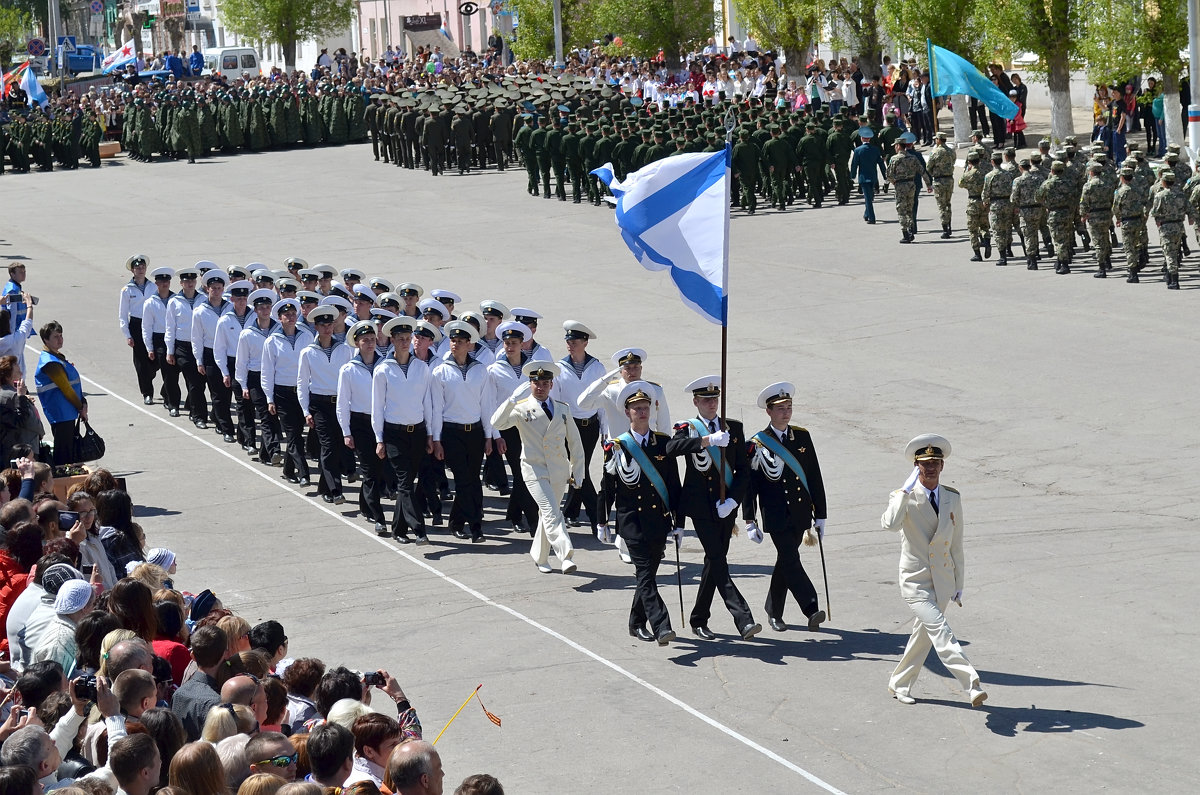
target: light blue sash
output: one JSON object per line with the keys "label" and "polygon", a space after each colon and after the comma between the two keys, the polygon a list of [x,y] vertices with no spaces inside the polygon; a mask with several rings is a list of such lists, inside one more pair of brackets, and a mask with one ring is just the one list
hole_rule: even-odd
{"label": "light blue sash", "polygon": [[[733,473],[726,456],[720,454],[720,451],[710,446],[705,446],[706,450],[715,462],[719,460],[722,465],[722,469],[725,481],[726,487],[731,487],[732,483]],[[689,422],[701,438],[709,434],[709,430],[699,418],[691,418]]]}
{"label": "light blue sash", "polygon": [[638,463],[643,473],[650,481],[665,503],[669,506],[670,502],[667,486],[660,473],[650,460],[645,451],[633,436],[631,431],[618,436],[618,441],[623,443],[623,447]]}
{"label": "light blue sash", "polygon": [[805,473],[797,458],[782,444],[774,434],[763,430],[755,434],[754,440],[768,449],[783,460],[786,465],[798,476],[805,491],[810,493]]}

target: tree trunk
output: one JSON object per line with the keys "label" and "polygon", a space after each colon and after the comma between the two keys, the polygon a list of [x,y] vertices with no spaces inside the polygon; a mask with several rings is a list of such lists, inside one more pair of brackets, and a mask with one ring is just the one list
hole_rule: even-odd
{"label": "tree trunk", "polygon": [[1051,139],[1058,144],[1066,137],[1074,134],[1070,88],[1070,69],[1067,54],[1065,50],[1047,56],[1047,62],[1049,67],[1048,84],[1050,99],[1051,123]]}
{"label": "tree trunk", "polygon": [[297,44],[295,40],[290,40],[282,43],[283,58],[285,62],[285,72],[291,74],[296,68],[296,46]]}
{"label": "tree trunk", "polygon": [[951,95],[950,99],[953,105],[954,149],[966,145],[970,140],[969,136],[971,129],[968,108],[969,100],[966,95]]}
{"label": "tree trunk", "polygon": [[1183,111],[1179,97],[1179,81],[1177,76],[1169,71],[1164,71],[1163,77],[1164,117],[1166,132],[1166,142],[1184,147],[1187,145],[1186,132],[1183,125]]}

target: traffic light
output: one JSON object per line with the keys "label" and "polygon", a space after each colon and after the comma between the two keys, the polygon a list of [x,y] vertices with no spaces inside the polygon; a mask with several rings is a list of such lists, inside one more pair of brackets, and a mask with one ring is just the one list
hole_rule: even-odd
{"label": "traffic light", "polygon": [[148,13],[142,27],[147,30],[152,28],[156,20],[155,16]]}

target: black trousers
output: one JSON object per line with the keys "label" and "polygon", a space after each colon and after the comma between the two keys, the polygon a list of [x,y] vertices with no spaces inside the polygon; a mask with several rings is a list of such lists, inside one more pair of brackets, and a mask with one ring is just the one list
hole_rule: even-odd
{"label": "black trousers", "polygon": [[705,552],[704,564],[695,605],[690,616],[691,627],[707,625],[711,616],[711,607],[714,594],[719,592],[735,623],[735,628],[739,631],[753,620],[749,606],[732,581],[727,559],[734,519],[732,515],[724,519],[700,518],[692,517],[695,530]]}
{"label": "black trousers", "polygon": [[453,476],[455,494],[449,517],[449,524],[452,529],[460,528],[464,525],[469,525],[473,533],[478,533],[482,523],[482,486],[480,474],[484,450],[484,437],[481,423],[458,424],[445,422],[441,439],[445,461]]}
{"label": "black trousers", "polygon": [[487,486],[504,494],[509,491],[509,481],[507,471],[505,467],[505,457],[493,447],[492,452],[485,457],[483,468],[483,483]]}
{"label": "black trousers", "polygon": [[[395,478],[396,488],[396,504],[392,527],[393,534],[401,534],[410,529],[419,537],[426,535],[423,514],[418,503],[416,480],[427,457],[426,448],[428,433],[425,422],[412,425],[385,423],[383,436],[386,454]],[[440,497],[438,504],[440,515]]]}
{"label": "black trousers", "polygon": [[190,342],[175,342],[175,352],[176,364],[184,379],[187,389],[187,394],[185,406],[193,422],[203,421],[207,422],[208,416],[207,400],[205,395],[206,379],[197,371],[197,362],[193,354]]}
{"label": "black trousers", "polygon": [[788,524],[783,526],[770,528],[768,532],[777,552],[777,558],[770,582],[765,607],[768,616],[782,620],[788,592],[792,594],[807,618],[818,610],[817,593],[800,560],[799,548],[804,532]]}
{"label": "black trousers", "polygon": [[297,396],[297,388],[293,385],[277,385],[273,388],[276,409],[281,428],[281,449],[284,454],[283,472],[284,476],[307,480],[311,477],[304,449],[304,433],[305,422]]}
{"label": "black trousers", "polygon": [[53,466],[76,463],[74,452],[75,429],[76,419],[50,424],[53,442]]}
{"label": "black trousers", "polygon": [[205,368],[205,378],[212,400],[212,418],[217,431],[222,434],[233,434],[235,429],[231,414],[232,390],[224,385],[224,378],[216,363],[213,349],[206,347],[203,354],[203,364]]}
{"label": "black trousers", "polygon": [[153,352],[162,375],[162,385],[160,391],[160,398],[168,408],[178,408],[181,400],[181,391],[179,383],[180,371],[178,364],[171,365],[166,359],[168,352],[166,346],[164,333],[153,333],[152,338]]}
{"label": "black trousers", "polygon": [[142,334],[142,318],[130,316],[128,320],[128,327],[133,343],[132,353],[133,363],[142,397],[152,397],[154,390],[154,378],[158,370],[158,366],[155,361],[150,360]]}
{"label": "black trousers", "polygon": [[524,521],[525,525],[531,529],[536,529],[539,517],[539,509],[528,489],[521,472],[520,463],[522,444],[519,430],[515,427],[501,431],[501,436],[507,445],[504,457],[513,473],[513,482],[505,518],[511,522]]}
{"label": "black trousers", "polygon": [[657,572],[662,559],[664,546],[662,539],[649,540],[625,538],[635,569],[636,586],[629,618],[629,627],[632,631],[649,623],[651,631],[657,635],[671,628],[668,610],[658,591],[656,580]]}
{"label": "black trousers", "polygon": [[250,400],[257,421],[258,433],[258,457],[261,463],[270,463],[274,454],[280,452],[280,443],[281,429],[279,417],[269,413],[266,397],[261,385],[261,372],[249,370],[247,376],[246,390],[250,393]]}
{"label": "black trousers", "polygon": [[255,431],[254,410],[252,402],[248,399],[243,398],[244,388],[235,378],[236,368],[236,361],[234,356],[227,356],[227,370],[230,374],[231,380],[231,399],[234,411],[237,440],[240,445],[247,447],[253,446],[255,442]]}
{"label": "black trousers", "polygon": [[[439,483],[444,474],[444,462],[436,459],[431,454],[422,459],[418,471],[418,480],[415,495],[416,503],[421,515],[428,514],[440,523],[443,515],[443,507],[439,487]],[[394,470],[391,477],[395,477]]]}
{"label": "black trousers", "polygon": [[588,506],[589,518],[593,509],[589,506],[595,506],[597,493],[591,477],[590,465],[599,437],[599,417],[596,415],[590,418],[574,420],[580,434],[585,456],[585,477],[584,484],[570,487],[563,509],[564,518],[574,521],[578,520],[583,506]]}
{"label": "black trousers", "polygon": [[354,446],[354,450],[362,476],[358,501],[360,515],[373,522],[384,523],[381,495],[383,484],[385,461],[377,456],[375,438],[369,413],[351,412],[349,424]]}
{"label": "black trousers", "polygon": [[318,467],[318,493],[334,496],[342,493],[341,474],[346,452],[344,441],[336,415],[336,395],[309,394],[309,409],[314,421],[316,436],[319,444]]}

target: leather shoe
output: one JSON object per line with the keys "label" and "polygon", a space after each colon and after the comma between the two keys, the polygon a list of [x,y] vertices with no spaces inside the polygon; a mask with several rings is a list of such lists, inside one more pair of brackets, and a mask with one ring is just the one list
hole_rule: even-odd
{"label": "leather shoe", "polygon": [[470,535],[472,543],[482,543],[484,540],[484,536],[480,533],[475,533]]}
{"label": "leather shoe", "polygon": [[175,407],[171,407],[168,411],[169,416],[174,417],[179,417],[180,415],[179,409]]}
{"label": "leather shoe", "polygon": [[334,497],[329,494],[321,494],[321,498],[325,503],[330,504],[334,504]]}
{"label": "leather shoe", "polygon": [[549,565],[545,563],[541,563],[536,565],[540,573],[547,574],[552,573],[553,569]]}
{"label": "leather shoe", "polygon": [[231,433],[224,433],[223,436],[223,441],[227,443],[232,443],[236,441],[235,435]]}
{"label": "leather shoe", "polygon": [[416,545],[421,546],[428,545],[429,541],[428,537],[424,534],[418,534],[416,540]]}
{"label": "leather shoe", "polygon": [[916,703],[916,700],[907,691],[901,690],[894,690],[890,692],[896,700],[902,704],[908,705],[912,705]]}
{"label": "leather shoe", "polygon": [[748,640],[760,632],[762,628],[760,624],[756,623],[750,623],[741,628],[740,633],[743,640]]}
{"label": "leather shoe", "polygon": [[988,694],[980,688],[972,688],[970,691],[970,699],[972,707],[979,707],[987,700]]}
{"label": "leather shoe", "polygon": [[153,403],[153,398],[150,396],[144,396],[144,405],[152,405]]}
{"label": "leather shoe", "polygon": [[822,610],[818,610],[808,618],[808,628],[810,632],[814,632],[818,631],[820,624],[826,620],[826,613]]}
{"label": "leather shoe", "polygon": [[655,640],[655,636],[646,627],[642,626],[643,627],[631,628],[630,631],[630,635],[644,642],[651,642]]}
{"label": "leather shoe", "polygon": [[464,540],[470,538],[470,534],[462,528],[458,528],[453,531],[453,533],[456,538]]}
{"label": "leather shoe", "polygon": [[661,632],[657,637],[657,642],[659,646],[666,646],[677,637],[675,631],[668,629]]}
{"label": "leather shoe", "polygon": [[412,539],[408,536],[406,532],[400,531],[402,532],[393,533],[393,536],[396,541],[401,544],[408,544],[412,542]]}
{"label": "leather shoe", "polygon": [[692,632],[698,637],[704,640],[715,640],[717,637],[706,625],[699,625],[692,627]]}
{"label": "leather shoe", "polygon": [[379,522],[374,522],[374,530],[378,536],[382,537],[386,537],[389,535],[389,531],[383,523]]}
{"label": "leather shoe", "polygon": [[786,631],[788,628],[785,622],[781,619],[773,617],[769,617],[769,626],[775,631],[779,632]]}

